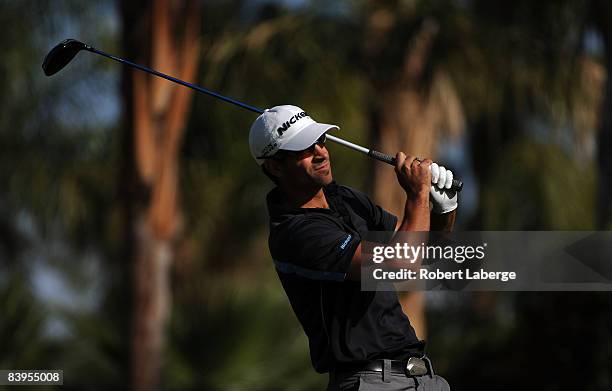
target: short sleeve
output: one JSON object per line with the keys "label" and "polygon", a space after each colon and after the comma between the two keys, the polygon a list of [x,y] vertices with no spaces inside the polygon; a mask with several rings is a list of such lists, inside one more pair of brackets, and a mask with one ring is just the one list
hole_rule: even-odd
{"label": "short sleeve", "polygon": [[368,228],[372,231],[394,231],[398,220],[396,216],[390,213],[379,206],[374,204],[370,198],[365,194],[355,189],[343,186],[343,190],[349,192],[352,197],[351,198],[355,201],[353,207],[363,209],[361,215],[365,214],[368,218]]}
{"label": "short sleeve", "polygon": [[349,232],[340,226],[332,219],[325,216],[313,215],[297,218],[285,229],[283,234],[275,238],[276,242],[272,252],[275,265],[279,272],[289,274],[296,274],[302,277],[319,280],[343,281],[349,269],[352,258],[361,240],[358,234],[354,232]]}
{"label": "short sleeve", "polygon": [[370,203],[373,209],[372,216],[374,222],[374,226],[373,230],[380,231],[395,231],[396,226],[397,222],[397,217],[383,209],[380,206],[372,204],[370,200]]}

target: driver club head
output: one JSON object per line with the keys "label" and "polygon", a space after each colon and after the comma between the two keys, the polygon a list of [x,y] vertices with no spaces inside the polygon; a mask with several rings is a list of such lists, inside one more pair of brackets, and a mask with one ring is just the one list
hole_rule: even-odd
{"label": "driver club head", "polygon": [[45,57],[42,66],[43,70],[46,76],[50,76],[58,72],[66,66],[76,55],[81,50],[86,49],[87,46],[82,42],[72,39],[66,39],[58,44],[52,49],[49,52]]}

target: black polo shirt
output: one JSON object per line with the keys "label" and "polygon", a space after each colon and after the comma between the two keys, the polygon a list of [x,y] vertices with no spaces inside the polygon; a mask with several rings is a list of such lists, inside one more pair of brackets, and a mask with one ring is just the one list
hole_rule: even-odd
{"label": "black polo shirt", "polygon": [[351,365],[382,358],[402,360],[410,357],[421,344],[403,311],[394,291],[369,292],[360,290],[360,282],[345,280],[351,260],[357,247],[368,231],[394,231],[397,218],[376,205],[364,194],[351,188],[333,183],[323,188],[330,209],[318,208],[283,209],[282,194],[278,188],[273,189],[267,196],[270,224],[269,248],[279,277],[292,307],[308,338],[312,363],[316,371],[322,373],[346,364]]}

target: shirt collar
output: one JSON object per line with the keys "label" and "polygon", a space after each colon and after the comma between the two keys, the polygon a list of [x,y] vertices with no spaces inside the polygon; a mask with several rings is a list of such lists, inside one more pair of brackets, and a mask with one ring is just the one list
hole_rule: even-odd
{"label": "shirt collar", "polygon": [[[286,207],[283,201],[283,195],[279,188],[276,187],[267,194],[266,199],[268,210],[270,216],[291,215],[304,214],[315,211],[319,212],[323,211],[330,212],[330,210],[322,208],[310,208],[290,207]],[[334,180],[329,184],[324,186],[323,189],[325,195],[330,203],[330,208],[337,194],[338,186]]]}

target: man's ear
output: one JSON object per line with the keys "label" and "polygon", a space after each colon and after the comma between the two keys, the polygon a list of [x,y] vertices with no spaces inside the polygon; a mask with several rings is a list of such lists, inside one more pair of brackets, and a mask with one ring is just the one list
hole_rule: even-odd
{"label": "man's ear", "polygon": [[263,164],[267,172],[274,176],[279,178],[282,177],[283,172],[281,164],[281,162],[277,160],[273,159],[266,159]]}

